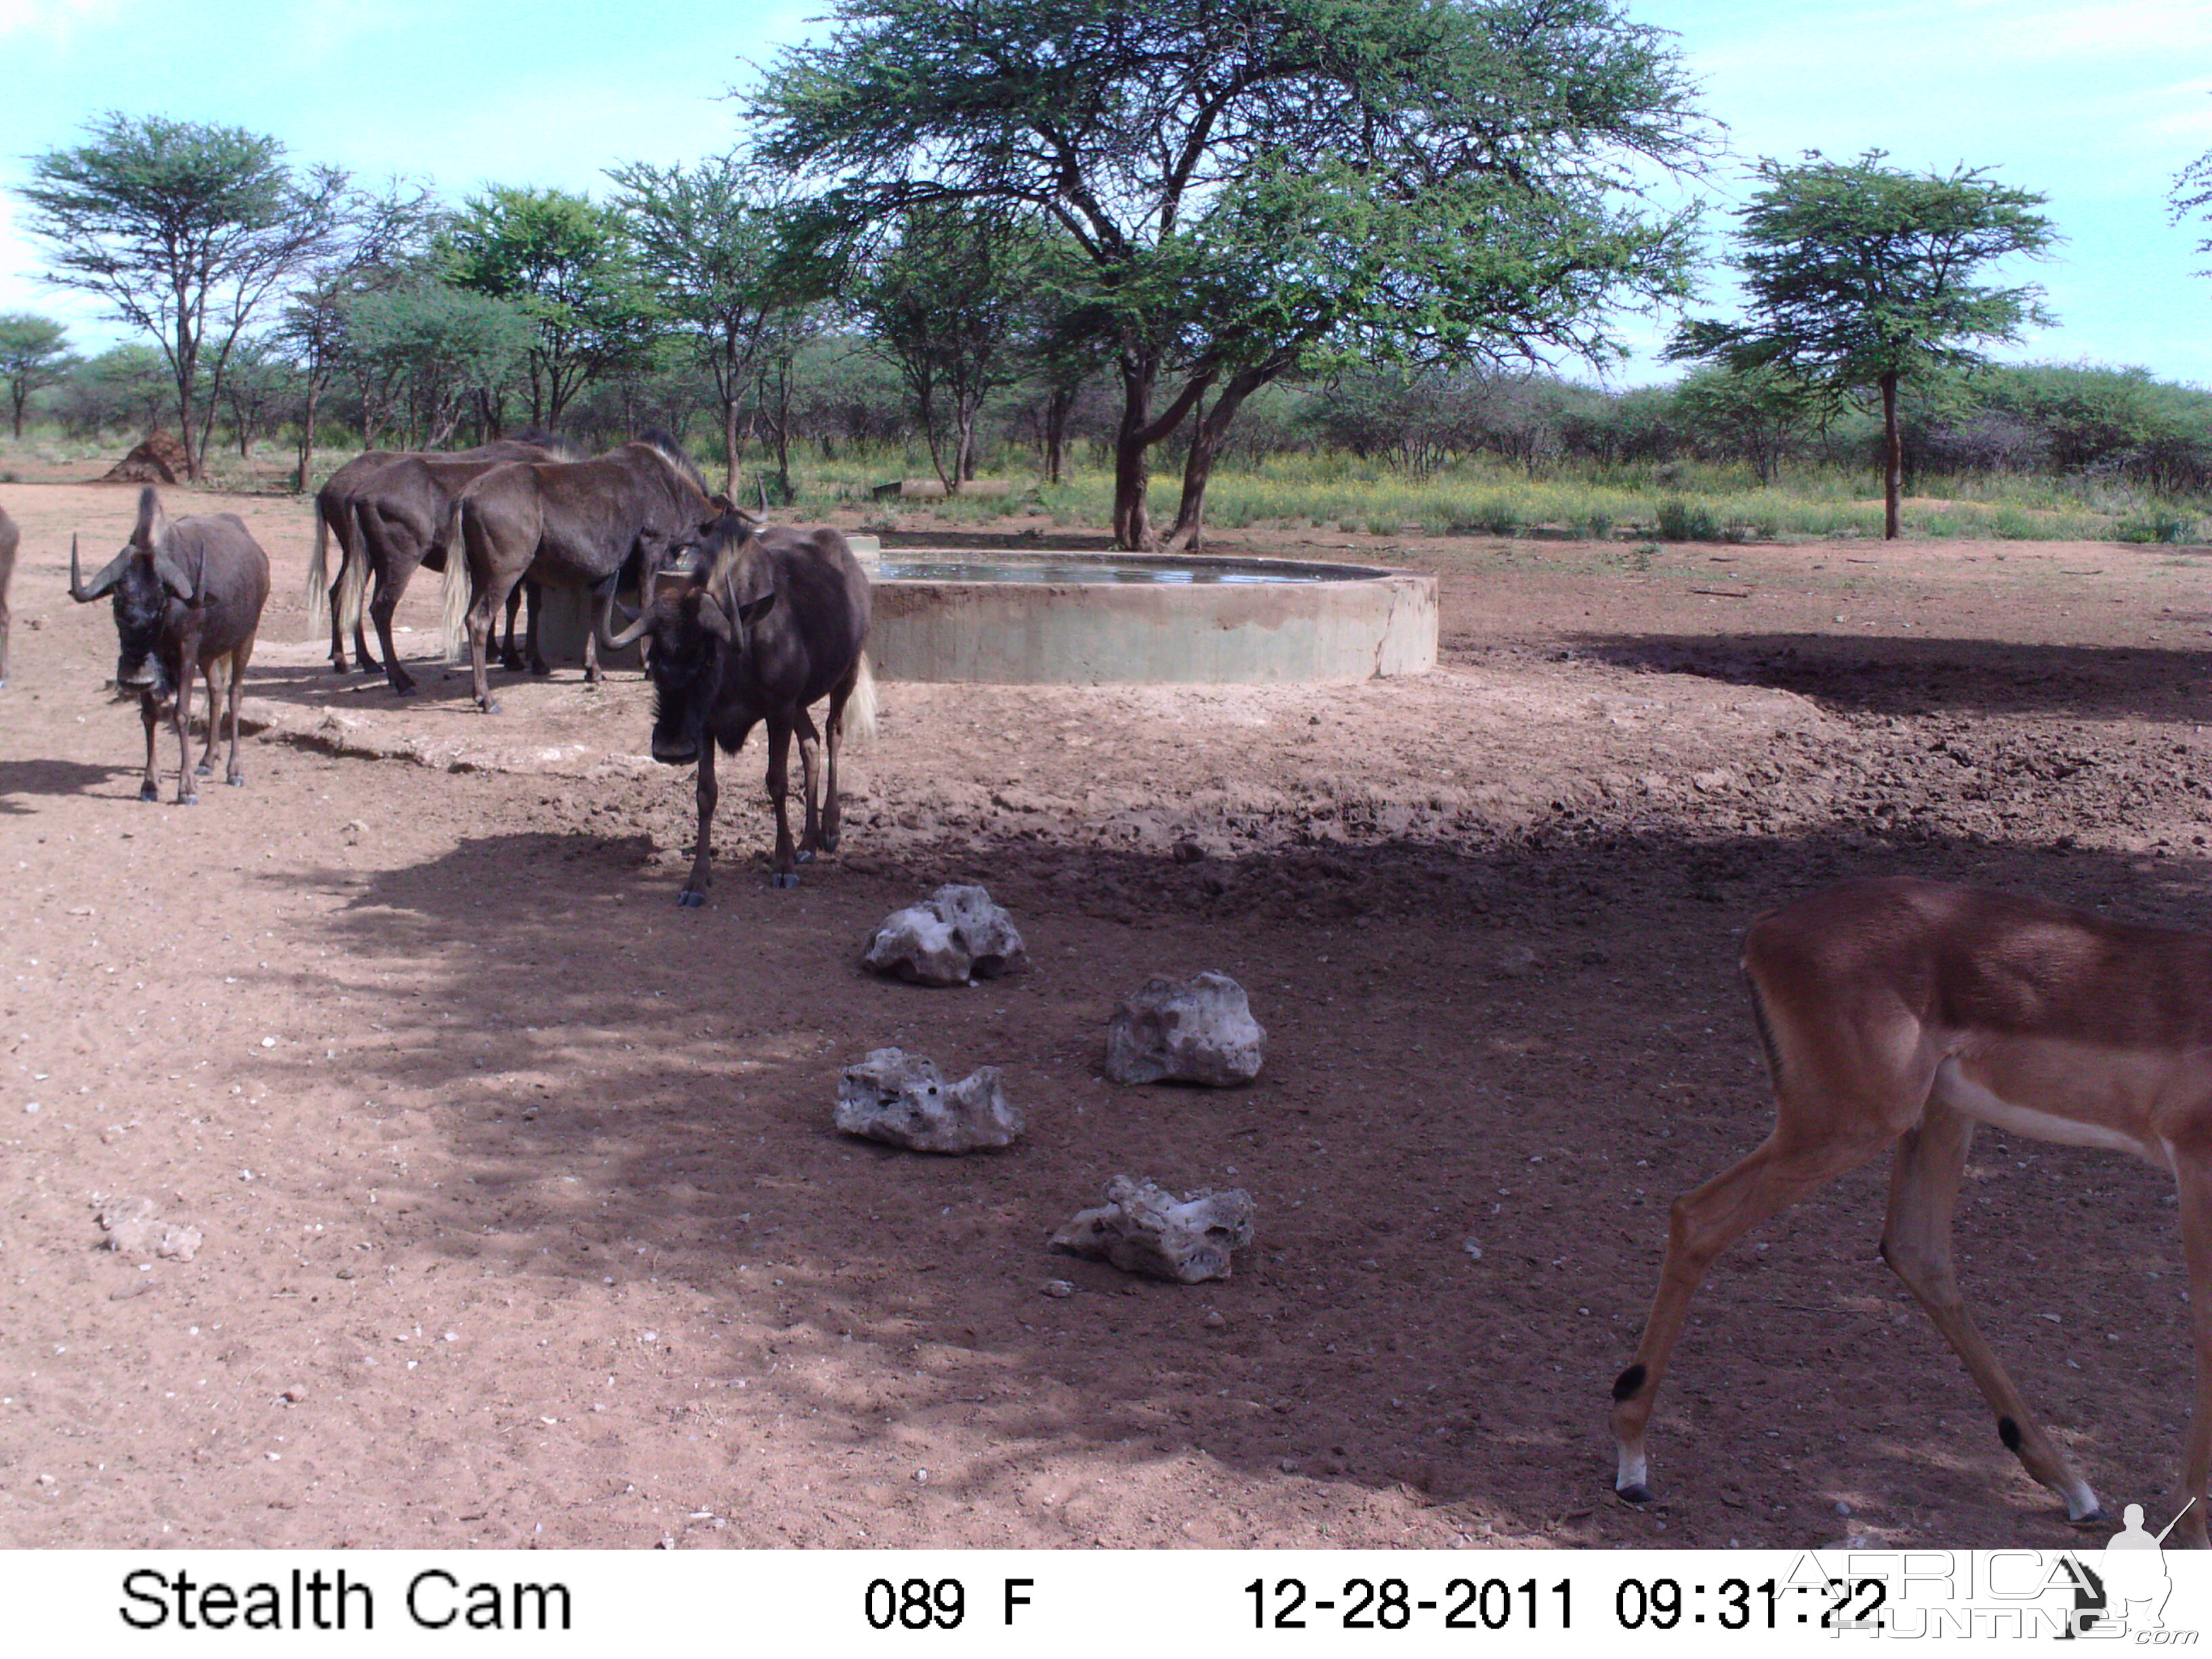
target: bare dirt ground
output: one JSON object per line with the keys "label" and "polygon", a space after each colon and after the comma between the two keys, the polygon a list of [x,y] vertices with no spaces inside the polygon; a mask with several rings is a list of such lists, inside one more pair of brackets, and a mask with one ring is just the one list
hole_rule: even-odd
{"label": "bare dirt ground", "polygon": [[[1753,1146],[1771,1113],[1734,970],[1735,938],[1757,911],[1844,873],[1906,871],[2028,890],[2153,921],[2204,917],[2212,800],[2203,560],[2161,550],[2021,544],[1690,549],[1279,535],[1224,538],[1292,556],[1391,557],[1442,576],[1445,665],[1419,679],[1286,690],[884,687],[883,737],[850,769],[846,851],[788,893],[765,885],[757,751],[725,767],[719,884],[703,912],[673,906],[690,836],[690,776],[652,767],[640,683],[506,682],[506,714],[487,720],[431,660],[407,705],[301,643],[308,511],[287,497],[172,499],[243,512],[276,562],[241,790],[204,787],[198,808],[138,804],[137,712],[112,700],[112,623],[65,597],[69,531],[103,560],[127,531],[133,491],[41,482],[0,489],[24,531],[12,683],[0,696],[0,1546],[1062,1546],[2063,1544],[2061,1511],[2006,1455],[1963,1371],[1875,1254],[1885,1170],[1848,1178],[1723,1259],[1676,1360],[1654,1430],[1655,1509],[1612,1499],[1607,1399],[1650,1294],[1668,1200]],[[2161,1503],[2191,1392],[2181,1259],[2162,1179],[2118,1158],[1983,1133],[1960,1212],[1963,1272],[1998,1348],[2107,1501]],[[1260,1233],[1231,1283],[1170,1289],[1044,1254],[1045,1237],[1120,1171],[1251,1191]],[[1005,1155],[936,1161],[842,1139],[828,1125],[840,1068],[884,1043],[1005,1071],[1032,1133]],[[1212,968],[1243,980],[1271,1037],[1266,1076],[1243,1091],[1113,1088],[1097,1074],[1108,1012],[1147,975]],[[958,992],[878,982],[856,966],[872,924],[947,878],[980,879],[1017,915],[1035,958],[1026,976]],[[191,1261],[104,1251],[94,1211],[119,1194],[204,1236]],[[401,616],[427,659],[436,592],[427,582]]]}

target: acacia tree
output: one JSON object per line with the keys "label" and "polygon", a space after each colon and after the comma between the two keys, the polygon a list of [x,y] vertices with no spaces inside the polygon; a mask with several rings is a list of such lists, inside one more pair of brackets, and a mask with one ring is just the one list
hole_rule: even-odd
{"label": "acacia tree", "polygon": [[582,387],[648,350],[659,327],[659,315],[643,284],[623,213],[570,192],[496,186],[482,198],[471,198],[442,234],[447,279],[459,288],[518,304],[534,320],[537,331],[525,362],[532,425],[556,427],[565,409]]}
{"label": "acacia tree", "polygon": [[[236,128],[111,112],[88,125],[89,143],[31,158],[31,183],[17,192],[32,210],[25,228],[54,249],[48,283],[100,295],[116,318],[153,334],[165,355],[177,388],[179,422],[192,478],[201,477],[213,415],[232,353],[254,313],[290,276],[328,246],[347,187],[346,173],[320,166],[295,179],[278,140]],[[204,370],[208,396],[198,397]]]}
{"label": "acacia tree", "polygon": [[390,289],[355,295],[343,307],[344,362],[361,387],[365,440],[387,424],[398,431],[403,449],[438,448],[448,442],[466,412],[470,396],[496,386],[520,367],[537,338],[534,319],[520,306],[420,276]]}
{"label": "acacia tree", "polygon": [[61,381],[79,361],[67,349],[65,326],[58,322],[30,313],[0,313],[0,379],[6,382],[11,404],[13,436],[21,439],[26,402],[34,392]]}
{"label": "acacia tree", "polygon": [[1030,295],[1039,274],[1042,247],[1032,226],[1012,218],[994,204],[939,204],[909,208],[891,242],[878,250],[853,289],[852,300],[869,332],[900,369],[921,422],[933,467],[950,495],[974,476],[976,422],[988,396],[1019,378],[1021,336]]}
{"label": "acacia tree", "polygon": [[1685,163],[1700,149],[1686,82],[1659,32],[1630,23],[1610,0],[1024,0],[949,7],[939,0],[844,0],[826,43],[787,50],[747,105],[765,163],[819,176],[829,204],[860,224],[933,200],[994,201],[1047,215],[1080,248],[1121,386],[1113,526],[1123,546],[1157,545],[1145,503],[1151,450],[1200,410],[1175,539],[1195,544],[1207,468],[1236,410],[1261,386],[1330,351],[1609,350],[1599,319],[1610,300],[1678,295],[1691,257],[1687,216],[1643,212],[1631,193],[1632,163]]}
{"label": "acacia tree", "polygon": [[726,463],[726,493],[736,497],[741,447],[739,412],[755,386],[764,353],[783,337],[792,316],[826,298],[835,281],[831,269],[806,240],[792,234],[798,205],[787,182],[725,156],[691,167],[659,169],[640,162],[609,171],[659,307],[690,337],[696,356],[712,375],[720,416]]}
{"label": "acacia tree", "polygon": [[1921,176],[1883,167],[1887,154],[1876,149],[1846,164],[1809,152],[1800,166],[1762,159],[1756,173],[1765,184],[1740,213],[1741,252],[1733,262],[1746,288],[1746,320],[1732,324],[1706,319],[1685,324],[1668,347],[1670,358],[1714,361],[1741,373],[1773,368],[1837,398],[1876,390],[1883,415],[1885,538],[1899,535],[1903,453],[1897,404],[1900,381],[1942,368],[1979,368],[1987,361],[1969,343],[2017,340],[2023,326],[2051,325],[2037,287],[1984,287],[1972,280],[1984,266],[2012,254],[2041,255],[2061,239],[2036,209],[2046,197],[1998,185],[1978,168]]}
{"label": "acacia tree", "polygon": [[303,493],[308,487],[315,455],[319,404],[345,358],[349,302],[363,295],[387,290],[404,278],[410,264],[419,260],[430,224],[428,192],[395,180],[381,196],[356,196],[347,200],[331,244],[304,267],[274,334],[300,371],[302,398],[295,489]]}

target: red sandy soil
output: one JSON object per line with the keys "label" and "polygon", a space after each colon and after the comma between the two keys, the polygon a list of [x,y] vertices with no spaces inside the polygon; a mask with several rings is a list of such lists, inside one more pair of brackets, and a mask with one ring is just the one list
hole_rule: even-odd
{"label": "red sandy soil", "polygon": [[[1759,1231],[1715,1270],[1662,1397],[1648,1510],[1612,1498],[1607,1401],[1650,1294],[1668,1200],[1754,1146],[1771,1116],[1733,952],[1753,915],[1834,876],[1899,870],[2029,890],[2151,921],[2203,915],[2212,803],[2203,560],[2163,550],[2012,543],[1677,548],[1249,533],[1224,542],[1294,556],[1391,558],[1442,577],[1444,665],[1415,679],[1290,689],[884,687],[882,735],[851,757],[844,854],[771,890],[757,750],[724,765],[720,878],[704,911],[674,907],[690,836],[690,776],[651,765],[641,683],[503,679],[506,713],[487,720],[429,657],[434,582],[402,611],[425,693],[404,705],[301,641],[309,513],[295,498],[171,496],[171,510],[240,510],[276,562],[240,790],[204,783],[199,807],[139,804],[137,714],[112,698],[109,611],[66,599],[68,532],[104,560],[127,532],[134,491],[46,482],[0,489],[23,531],[13,681],[0,696],[0,1546],[884,1546],[2063,1545],[2077,1535],[2006,1453],[1961,1368],[1875,1255],[1886,1159]],[[2191,1393],[2183,1273],[2166,1182],[2121,1158],[1982,1133],[1960,1209],[1962,1272],[1996,1346],[2101,1494],[2161,1508]],[[1252,1193],[1259,1237],[1229,1283],[1170,1288],[1044,1253],[1046,1237],[1121,1171]],[[1248,1090],[1116,1089],[1098,1075],[1108,1012],[1147,975],[1233,973],[1270,1033],[1266,1074]],[[963,1072],[996,1063],[1031,1133],[1006,1154],[933,1160],[840,1138],[828,1121],[841,1067],[891,1042]],[[859,946],[884,914],[956,878],[985,883],[1028,936],[1031,970],[978,988],[932,992],[865,976]],[[122,1194],[204,1236],[191,1261],[104,1250],[94,1211]]]}

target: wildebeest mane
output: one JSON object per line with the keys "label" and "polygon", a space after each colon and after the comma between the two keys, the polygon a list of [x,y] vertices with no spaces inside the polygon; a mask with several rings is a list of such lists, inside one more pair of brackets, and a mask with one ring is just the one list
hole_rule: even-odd
{"label": "wildebeest mane", "polygon": [[512,441],[535,445],[548,451],[552,459],[563,461],[573,461],[589,459],[591,453],[584,445],[567,435],[532,426],[526,428],[512,435]]}
{"label": "wildebeest mane", "polygon": [[663,428],[649,428],[641,431],[635,441],[652,448],[703,497],[710,495],[703,474],[676,437]]}

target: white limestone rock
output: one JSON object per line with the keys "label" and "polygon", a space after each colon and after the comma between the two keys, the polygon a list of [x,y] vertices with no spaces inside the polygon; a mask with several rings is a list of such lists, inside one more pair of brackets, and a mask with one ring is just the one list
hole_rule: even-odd
{"label": "white limestone rock", "polygon": [[890,1047],[874,1051],[843,1073],[834,1121],[839,1131],[921,1152],[950,1154],[1007,1146],[1022,1135],[1025,1125],[1021,1113],[1005,1098],[997,1067],[983,1066],[957,1084],[947,1084],[933,1061]]}
{"label": "white limestone rock", "polygon": [[1122,1271],[1171,1282],[1195,1283],[1231,1278],[1231,1252],[1252,1243],[1255,1206],[1249,1194],[1239,1188],[1217,1193],[1206,1188],[1177,1197],[1149,1180],[1118,1176],[1109,1182],[1104,1206],[1081,1211],[1048,1242],[1054,1252],[1105,1261]]}
{"label": "white limestone rock", "polygon": [[102,1242],[106,1249],[143,1260],[156,1257],[189,1262],[194,1259],[204,1238],[198,1228],[158,1220],[152,1200],[137,1196],[121,1196],[103,1202],[96,1211],[96,1219],[105,1236]]}
{"label": "white limestone rock", "polygon": [[1115,1083],[1139,1084],[1164,1080],[1230,1087],[1251,1081],[1261,1071],[1266,1032],[1251,1013],[1245,991],[1235,980],[1217,972],[1203,972],[1181,983],[1157,977],[1121,1001],[1109,1021],[1106,1049],[1106,1076]]}
{"label": "white limestone rock", "polygon": [[875,972],[925,986],[957,986],[1017,971],[1026,965],[1025,947],[1008,914],[979,885],[947,884],[922,903],[892,913],[872,934],[864,956],[864,964]]}

